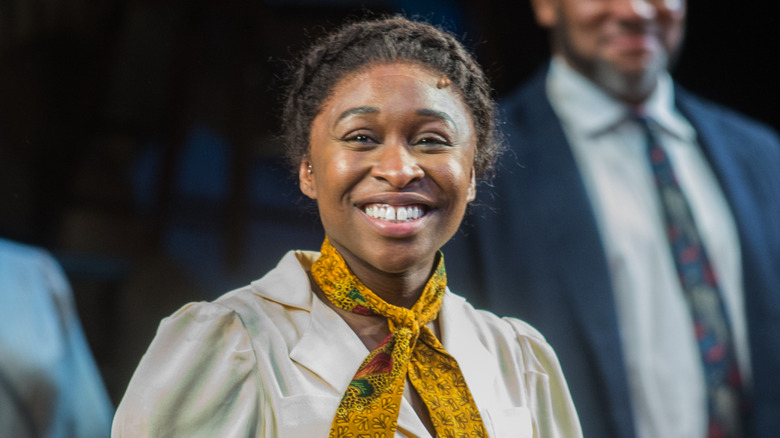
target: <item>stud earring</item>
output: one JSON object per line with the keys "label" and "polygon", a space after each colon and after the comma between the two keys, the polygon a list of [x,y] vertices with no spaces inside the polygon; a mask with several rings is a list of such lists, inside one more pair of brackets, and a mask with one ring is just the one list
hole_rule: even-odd
{"label": "stud earring", "polygon": [[307,168],[307,172],[310,174],[312,174],[312,167],[311,163],[308,163]]}

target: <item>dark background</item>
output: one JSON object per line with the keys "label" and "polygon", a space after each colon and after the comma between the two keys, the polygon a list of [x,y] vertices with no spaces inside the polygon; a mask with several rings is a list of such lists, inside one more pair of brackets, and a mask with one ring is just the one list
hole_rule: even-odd
{"label": "dark background", "polygon": [[[290,248],[317,249],[323,235],[310,205],[302,201],[292,176],[283,164],[277,135],[279,99],[289,59],[307,42],[348,18],[365,16],[367,11],[417,14],[458,34],[473,50],[493,81],[496,97],[501,97],[539,68],[548,55],[545,35],[534,23],[527,3],[491,0],[363,1],[209,1],[76,0],[62,1],[0,0],[0,236],[49,248],[59,259],[71,280],[82,321],[113,400],[116,404],[161,319],[189,300],[209,300],[261,276]],[[715,0],[689,4],[688,39],[674,77],[689,89],[780,128],[780,112],[776,110],[780,52],[780,25],[769,0],[740,4]]]}

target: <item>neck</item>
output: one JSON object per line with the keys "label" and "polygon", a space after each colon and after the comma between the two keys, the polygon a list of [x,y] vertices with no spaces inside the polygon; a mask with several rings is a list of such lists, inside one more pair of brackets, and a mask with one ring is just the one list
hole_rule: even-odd
{"label": "neck", "polygon": [[350,269],[361,282],[375,294],[388,303],[400,307],[410,308],[417,302],[433,272],[437,260],[436,256],[431,260],[398,273],[390,273],[382,271],[364,262],[348,251],[334,244]]}

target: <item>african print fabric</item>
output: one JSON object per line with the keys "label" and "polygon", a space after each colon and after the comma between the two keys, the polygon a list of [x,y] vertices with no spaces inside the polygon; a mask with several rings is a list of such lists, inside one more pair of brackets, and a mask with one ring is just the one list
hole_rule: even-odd
{"label": "african print fabric", "polygon": [[344,394],[331,426],[329,438],[378,438],[394,436],[407,376],[425,404],[438,437],[487,437],[481,417],[457,362],[447,352],[426,324],[435,319],[441,306],[446,286],[446,275],[442,253],[436,267],[416,304],[410,309],[388,304],[363,285],[351,271],[342,257],[326,238],[322,246],[320,258],[313,264],[311,273],[316,283],[332,303],[343,310],[363,315],[380,315],[387,318],[391,334],[364,359]]}

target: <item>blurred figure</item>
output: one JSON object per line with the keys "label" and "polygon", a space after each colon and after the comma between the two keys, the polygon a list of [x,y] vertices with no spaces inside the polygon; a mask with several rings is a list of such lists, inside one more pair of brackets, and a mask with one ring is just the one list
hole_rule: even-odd
{"label": "blurred figure", "polygon": [[487,292],[487,305],[495,311],[522,318],[544,333],[559,355],[586,437],[776,437],[780,426],[780,334],[780,144],[772,130],[684,91],[671,78],[667,69],[681,47],[687,8],[684,0],[532,0],[537,22],[550,31],[553,56],[549,66],[504,101],[501,109],[514,159],[505,161],[495,184],[493,212],[471,219],[477,229],[468,236],[473,247],[459,256],[482,268],[451,272],[452,284],[474,284]]}
{"label": "blurred figure", "polygon": [[113,409],[79,322],[69,285],[60,265],[44,250],[0,239],[0,436],[20,438],[35,437],[60,438],[71,437],[84,438],[108,436]]}

